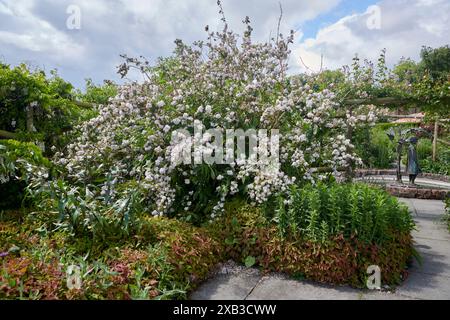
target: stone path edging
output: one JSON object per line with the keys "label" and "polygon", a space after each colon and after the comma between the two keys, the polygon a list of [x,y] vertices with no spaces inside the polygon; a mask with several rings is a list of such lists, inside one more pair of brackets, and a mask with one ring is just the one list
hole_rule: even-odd
{"label": "stone path edging", "polygon": [[[356,170],[355,171],[355,177],[376,176],[383,175],[387,175],[396,176],[396,170],[394,169],[358,169]],[[450,183],[450,176],[440,174],[428,173],[424,172],[426,173],[420,173],[417,178],[426,178]],[[402,172],[402,177],[408,178],[408,174],[406,172]]]}

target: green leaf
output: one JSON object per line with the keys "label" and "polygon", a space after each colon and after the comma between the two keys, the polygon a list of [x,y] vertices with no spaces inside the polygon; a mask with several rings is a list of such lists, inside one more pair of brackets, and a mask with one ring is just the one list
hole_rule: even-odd
{"label": "green leaf", "polygon": [[225,244],[230,245],[232,245],[236,242],[234,238],[226,238],[225,240]]}
{"label": "green leaf", "polygon": [[239,222],[237,218],[235,217],[233,217],[231,222],[232,226],[233,227],[235,228],[239,226]]}
{"label": "green leaf", "polygon": [[256,261],[255,257],[251,256],[247,256],[247,258],[245,260],[245,266],[248,268],[253,266],[256,262]]}

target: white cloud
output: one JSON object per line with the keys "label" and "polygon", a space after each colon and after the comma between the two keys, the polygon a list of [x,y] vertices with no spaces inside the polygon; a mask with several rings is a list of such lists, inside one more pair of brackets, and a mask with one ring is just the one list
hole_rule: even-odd
{"label": "white cloud", "polygon": [[40,18],[33,14],[34,1],[11,1],[7,0],[0,2],[0,14],[4,15],[3,19],[7,19],[12,23],[5,26],[1,24],[0,35],[0,43],[14,46],[19,50],[27,50],[34,54],[38,52],[46,54],[50,58],[59,61],[70,59],[80,59],[83,57],[84,49],[80,43],[76,43],[69,35],[57,29],[48,22]]}
{"label": "white cloud", "polygon": [[[215,0],[62,0],[0,0],[0,54],[6,62],[18,63],[24,60],[49,67],[58,67],[63,75],[80,84],[85,77],[92,77],[98,81],[105,78],[117,79],[114,68],[120,63],[119,54],[125,53],[131,56],[143,55],[153,60],[158,57],[170,55],[174,47],[173,41],[179,37],[188,43],[206,38],[204,27],[208,24],[212,30],[221,28],[220,18]],[[228,22],[233,30],[239,31],[243,30],[242,20],[249,15],[254,29],[254,38],[258,40],[269,40],[269,34],[275,36],[279,13],[279,0],[222,0]],[[334,8],[341,0],[281,0],[283,8],[282,32],[287,33],[302,23]],[[67,30],[66,25],[67,14],[66,10],[68,5],[78,5],[81,11],[81,30]]]}
{"label": "white cloud", "polygon": [[[117,80],[115,68],[120,62],[119,54],[125,53],[131,56],[143,55],[154,61],[157,57],[169,55],[174,47],[173,41],[179,37],[188,43],[205,38],[204,26],[209,24],[211,29],[217,29],[221,27],[216,0],[20,0],[0,0],[0,56],[8,63],[18,63],[25,60],[49,68],[57,67],[63,76],[79,85],[86,76],[98,81],[107,78]],[[383,47],[388,48],[388,58],[397,59],[403,56],[417,57],[421,45],[437,46],[448,43],[450,0],[389,0],[380,3],[382,21],[380,30],[368,30],[366,23],[369,13],[351,15],[319,31],[315,38],[303,40],[294,45],[291,66],[294,73],[302,68],[299,56],[314,69],[318,68],[323,52],[325,67],[338,67],[349,62],[355,53],[375,60]],[[232,29],[239,32],[243,30],[242,20],[248,15],[254,29],[254,38],[260,42],[275,36],[279,14],[278,0],[222,0],[227,19]],[[342,0],[281,0],[283,11],[281,31],[285,34],[324,13],[333,10]],[[69,5],[78,5],[81,10],[81,30],[69,30],[66,26],[67,15],[66,10]],[[297,42],[303,35],[298,31]]]}
{"label": "white cloud", "polygon": [[[221,28],[216,0],[108,0],[20,0],[0,0],[0,54],[6,62],[17,63],[26,60],[49,68],[58,67],[62,74],[80,85],[85,77],[93,77],[97,82],[105,78],[116,79],[115,68],[120,62],[119,54],[124,53],[134,56],[144,55],[154,61],[157,57],[169,55],[174,47],[173,41],[178,37],[188,43],[205,38],[204,25],[210,25],[211,29]],[[314,38],[304,39],[293,46],[291,61],[291,73],[305,69],[300,61],[300,55],[308,66],[315,70],[319,70],[322,54],[325,67],[336,68],[349,63],[356,52],[363,58],[375,60],[382,49],[387,48],[388,62],[393,63],[403,56],[417,58],[421,45],[438,46],[448,44],[450,0],[385,0],[378,4],[381,10],[381,28],[369,30],[367,20],[371,15],[370,11],[348,16],[320,30]],[[228,22],[234,31],[243,31],[241,20],[247,15],[251,18],[255,40],[264,41],[275,36],[279,13],[278,0],[222,0]],[[281,0],[283,8],[282,32],[286,34],[292,29],[297,29],[301,24],[335,8],[341,0],[321,0],[317,1],[299,0]],[[70,30],[66,28],[67,6],[72,4],[81,7],[81,30]],[[298,42],[302,35],[299,31],[296,36]]]}
{"label": "white cloud", "polygon": [[331,69],[350,63],[356,53],[362,58],[366,58],[375,61],[383,48],[387,48],[387,56],[388,64],[393,65],[402,57],[410,57],[418,60],[420,49],[423,45],[435,47],[449,44],[450,22],[450,0],[414,0],[410,1],[398,0],[385,0],[378,4],[381,11],[381,21],[380,29],[367,29],[367,20],[370,16],[370,12],[348,16],[331,25],[320,30],[314,38],[306,39],[297,45],[293,51],[294,58],[293,60],[294,68],[305,70],[297,57],[301,56],[307,66],[314,70],[320,70],[321,55],[323,55],[324,66]]}

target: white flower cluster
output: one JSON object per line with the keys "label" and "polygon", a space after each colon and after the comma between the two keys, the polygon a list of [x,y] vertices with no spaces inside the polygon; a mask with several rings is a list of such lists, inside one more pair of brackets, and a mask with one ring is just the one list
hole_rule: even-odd
{"label": "white flower cluster", "polygon": [[344,167],[344,168],[349,166],[353,163],[358,164],[363,164],[360,158],[356,156],[351,152],[354,148],[354,146],[349,139],[348,139],[343,135],[339,135],[335,137],[330,139],[332,146],[331,159],[325,161],[332,166],[335,170],[340,167]]}

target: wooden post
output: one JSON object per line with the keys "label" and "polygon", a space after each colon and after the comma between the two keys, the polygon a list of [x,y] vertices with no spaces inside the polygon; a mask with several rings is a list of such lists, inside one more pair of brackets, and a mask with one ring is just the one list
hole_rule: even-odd
{"label": "wooden post", "polygon": [[[345,174],[345,181],[350,182],[352,181],[354,176],[353,167],[353,161],[351,161],[351,162],[347,168]],[[346,138],[352,142],[353,134],[353,127],[349,126],[348,127],[346,134]],[[350,118],[353,114],[353,107],[351,106],[350,105],[349,110]]]}
{"label": "wooden post", "polygon": [[396,178],[397,182],[402,183],[401,163],[401,159],[403,146],[402,143],[399,142],[397,146],[397,163],[396,174]]}
{"label": "wooden post", "polygon": [[440,120],[436,119],[434,127],[433,145],[432,150],[432,160],[435,161],[436,161],[437,143],[438,137],[439,125],[439,121]]}
{"label": "wooden post", "polygon": [[33,132],[34,130],[33,116],[34,112],[34,107],[30,105],[26,109],[26,113],[27,111],[26,117],[27,131],[29,132]]}
{"label": "wooden post", "polygon": [[404,140],[403,139],[401,135],[401,130],[398,126],[397,131],[398,140],[397,145],[397,162],[396,175],[396,179],[398,183],[403,183],[402,181],[401,162],[403,147]]}

